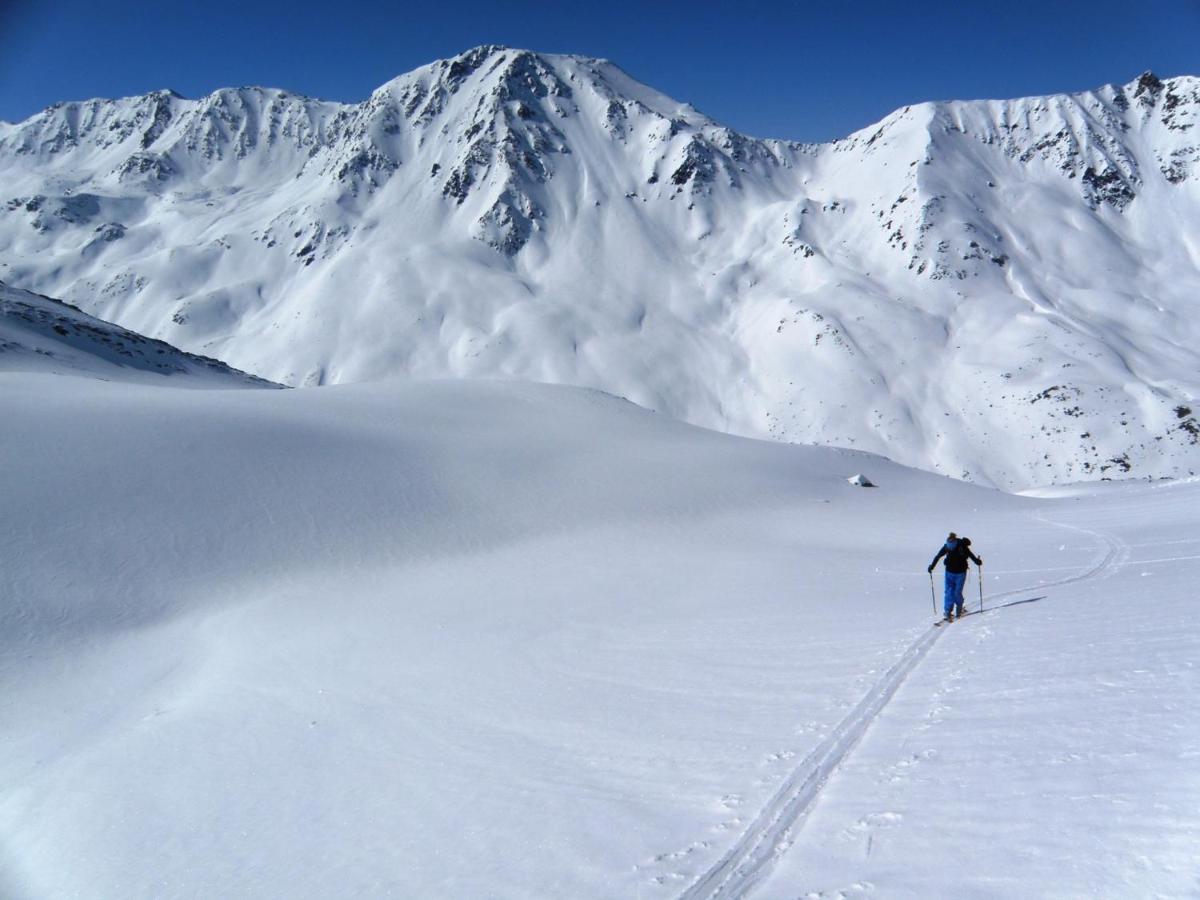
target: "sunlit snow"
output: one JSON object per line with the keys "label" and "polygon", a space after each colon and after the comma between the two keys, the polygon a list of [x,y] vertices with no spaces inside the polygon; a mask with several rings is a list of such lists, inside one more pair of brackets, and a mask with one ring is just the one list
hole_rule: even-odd
{"label": "sunlit snow", "polygon": [[60,104],[22,123],[0,125],[0,280],[74,303],[90,313],[275,381],[291,384],[347,383],[393,376],[517,378],[598,388],[693,424],[745,435],[858,448],[949,475],[1010,488],[1125,476],[1184,476],[1200,472],[1200,425],[1190,411],[1199,392],[1200,212],[1200,81],[1151,75],[1077,95],[913,105],[842,141],[816,146],[748,138],[635,81],[608,61],[484,46],[397,77],[360,104],[329,103],[266,88],[227,89],[193,101],[170,93]]}
{"label": "sunlit snow", "polygon": [[[1197,80],[1152,77],[1075,96],[911,106],[847,140],[819,147],[743,138],[599,61],[484,47],[399,77],[356,106],[258,88],[65,104],[0,131],[0,835],[0,898],[514,898],[1183,897],[1197,894],[1200,792],[1197,423]],[[940,574],[925,571],[949,530],[968,536],[986,564],[967,573],[967,617],[940,624]]]}

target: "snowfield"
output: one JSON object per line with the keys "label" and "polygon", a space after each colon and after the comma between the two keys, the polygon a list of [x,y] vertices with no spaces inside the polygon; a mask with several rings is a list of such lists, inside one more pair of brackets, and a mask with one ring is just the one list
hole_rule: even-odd
{"label": "snowfield", "polygon": [[[199,390],[33,372],[0,372],[0,681],[0,895],[18,900],[53,897],[679,897],[683,896],[1102,897],[1195,896],[1200,835],[1200,700],[1194,596],[1200,553],[1196,481],[1069,489],[1034,499],[944,479],[857,452],[747,440],[683,425],[607,395],[574,388],[483,382],[386,383],[293,390]],[[987,612],[935,629],[926,566],[949,528],[970,535],[986,563]],[[860,472],[878,488],[848,484]]]}

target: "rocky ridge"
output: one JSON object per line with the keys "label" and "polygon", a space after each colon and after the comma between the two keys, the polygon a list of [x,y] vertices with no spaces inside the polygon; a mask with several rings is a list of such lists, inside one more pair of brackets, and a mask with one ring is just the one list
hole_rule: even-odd
{"label": "rocky ridge", "polygon": [[1197,380],[1200,192],[1200,79],[1153,76],[1070,96],[915,104],[841,141],[818,146],[746,137],[639,83],[606,61],[484,46],[399,76],[359,104],[336,104],[264,88],[228,89],[194,101],[165,90],[130,99],[59,104],[22,123],[0,125],[0,273],[9,283],[66,298],[95,314],[286,383],[311,384],[405,375],[519,377],[596,386],[695,423],[742,433],[859,447],[960,477],[1011,486],[1098,477],[1185,475],[1200,468],[1193,416]]}

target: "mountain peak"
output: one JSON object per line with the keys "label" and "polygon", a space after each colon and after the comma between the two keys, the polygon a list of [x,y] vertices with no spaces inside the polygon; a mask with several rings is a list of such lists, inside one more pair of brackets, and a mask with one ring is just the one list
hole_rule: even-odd
{"label": "mountain peak", "polygon": [[[1170,410],[1195,407],[1195,317],[1188,313],[1199,288],[1189,243],[1200,201],[1197,80],[1144,74],[1128,85],[1014,100],[950,101],[909,106],[840,142],[809,146],[747,138],[639,82],[607,61],[486,44],[399,76],[356,104],[324,102],[272,89],[225,90],[191,101],[166,91],[119,101],[89,101],[0,130],[0,278],[77,302],[93,314],[294,385],[404,376],[509,376],[596,386],[696,424],[781,439],[857,446],[952,474],[1005,484],[1187,471],[1196,424]],[[977,389],[990,397],[985,411],[964,392]],[[997,449],[998,435],[1032,436]]]}
{"label": "mountain peak", "polygon": [[1144,93],[1157,94],[1163,89],[1164,85],[1162,81],[1151,70],[1146,70],[1132,83],[1134,88],[1133,95],[1136,98]]}

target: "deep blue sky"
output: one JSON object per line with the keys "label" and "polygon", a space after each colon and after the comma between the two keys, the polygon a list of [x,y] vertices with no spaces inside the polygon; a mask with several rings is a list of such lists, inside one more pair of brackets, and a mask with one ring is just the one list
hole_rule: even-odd
{"label": "deep blue sky", "polygon": [[1079,90],[1132,79],[1148,67],[1162,76],[1200,73],[1200,0],[1042,0],[1038,2],[821,2],[599,2],[585,4],[470,0],[431,3],[187,0],[164,3],[124,0],[0,0],[0,119],[20,121],[54,101],[137,94],[168,86],[191,98],[224,86],[262,84],[336,100],[362,100],[376,86],[403,72],[484,42],[610,58],[637,78],[737,129],[758,136],[822,141],[847,134],[906,104],[934,99],[994,98]]}

